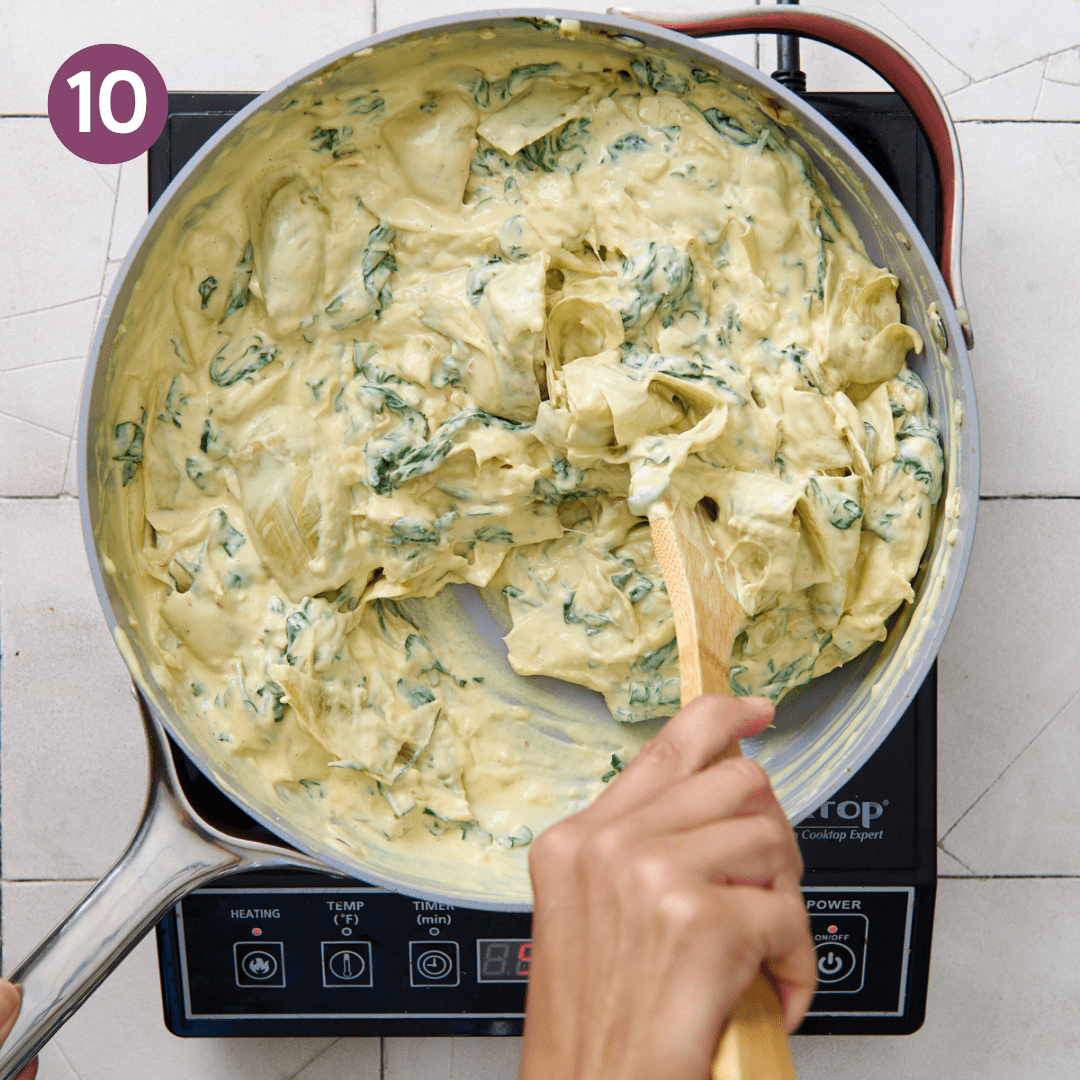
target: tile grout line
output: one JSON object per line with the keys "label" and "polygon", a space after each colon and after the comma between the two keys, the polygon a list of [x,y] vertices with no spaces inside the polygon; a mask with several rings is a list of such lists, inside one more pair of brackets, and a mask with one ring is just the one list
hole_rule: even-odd
{"label": "tile grout line", "polygon": [[1040,79],[1040,83],[1039,90],[1033,110],[1032,115],[1032,121],[1038,117],[1039,109],[1046,91],[1047,80],[1045,75],[1048,63],[1048,59],[1044,59],[1042,73]]}
{"label": "tile grout line", "polygon": [[116,188],[113,188],[98,169],[97,163],[92,162],[88,162],[91,166],[92,170],[102,181],[110,192],[114,193],[114,210],[115,208],[115,198],[117,195],[119,187],[119,168],[117,172]]}
{"label": "tile grout line", "polygon": [[284,1079],[286,1080],[294,1080],[324,1055],[334,1046],[341,1041],[341,1037],[332,1038],[331,1042],[316,1053],[295,1072]]}
{"label": "tile grout line", "polygon": [[1044,55],[1034,57],[992,74],[971,81],[968,85],[943,95],[946,99],[971,87],[980,86],[994,79],[1000,78],[1014,73],[1025,67],[1041,62],[1045,65],[1048,59],[1056,53],[1049,53]]}
{"label": "tile grout line", "polygon": [[1060,125],[1073,125],[1080,124],[1080,118],[1073,119],[1033,118],[1031,119],[963,119],[954,121],[955,126],[971,124],[993,125],[1012,124],[1037,124]]}
{"label": "tile grout line", "polygon": [[[972,876],[976,876],[972,868],[965,863],[945,847],[943,843],[939,841],[937,847],[943,852],[966,869]],[[947,875],[938,875],[942,877]]]}
{"label": "tile grout line", "polygon": [[87,357],[84,353],[83,355],[56,358],[28,364],[22,364],[7,368],[0,369],[0,376],[15,372],[31,370],[61,363],[67,363],[78,360],[86,361]]}
{"label": "tile grout line", "polygon": [[[123,162],[117,170],[117,180],[107,240],[106,240],[103,264],[96,301],[94,318],[87,347],[87,355],[88,361],[103,303],[105,299],[104,291],[105,281],[108,274],[112,244],[123,176]],[[68,483],[68,474],[71,467],[71,448],[76,436],[72,430],[66,434],[68,441],[64,470],[60,485],[61,492],[65,491]],[[79,414],[77,411],[74,426],[78,425]]]}
{"label": "tile grout line", "polygon": [[900,24],[904,26],[920,41],[937,56],[967,78],[970,85],[975,81],[969,73],[942,53],[917,30],[888,6],[883,0],[879,0],[881,7],[896,19]]}
{"label": "tile grout line", "polygon": [[53,1046],[60,1055],[71,1071],[76,1080],[80,1080],[79,1076],[72,1063],[60,1046],[58,1040],[54,1038],[51,1041]]}
{"label": "tile grout line", "polygon": [[1080,696],[1080,689],[1077,689],[1050,718],[1015,755],[979,795],[975,800],[939,839],[938,844],[942,846],[945,840],[1012,767],[1019,759]]}
{"label": "tile grout line", "polygon": [[974,881],[1027,881],[1050,880],[1080,880],[1080,874],[976,874],[968,875],[946,874],[938,875],[939,880]]}
{"label": "tile grout line", "polygon": [[[40,430],[55,434],[63,438],[70,440],[72,436],[70,432],[61,432],[38,423],[15,415],[7,412],[0,408],[0,416],[8,418]],[[66,469],[65,471],[65,480],[66,478]]]}
{"label": "tile grout line", "polygon": [[99,293],[52,305],[20,312],[16,312],[6,315],[0,315],[0,322],[55,310],[98,299],[100,295],[100,291]]}
{"label": "tile grout line", "polygon": [[76,878],[70,879],[54,878],[34,879],[11,878],[6,876],[0,879],[0,884],[56,884],[65,885],[70,884],[91,885],[95,885],[99,882],[100,878],[90,878],[82,879]]}

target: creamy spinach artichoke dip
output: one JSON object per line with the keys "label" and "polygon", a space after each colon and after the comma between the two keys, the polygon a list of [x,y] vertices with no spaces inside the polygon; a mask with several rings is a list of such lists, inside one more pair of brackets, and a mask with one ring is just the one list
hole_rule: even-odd
{"label": "creamy spinach artichoke dip", "polygon": [[[418,62],[382,68],[376,79],[329,77],[303,85],[223,152],[162,236],[128,307],[114,357],[109,485],[127,513],[124,535],[102,540],[134,574],[125,585],[142,617],[158,683],[220,753],[240,757],[287,802],[308,807],[337,841],[361,852],[385,848],[521,876],[523,849],[544,825],[590,801],[680,700],[673,613],[652,551],[647,514],[661,496],[710,505],[720,574],[747,614],[732,657],[732,692],[781,696],[886,638],[885,621],[911,592],[941,487],[942,457],[924,386],[904,361],[923,342],[900,318],[895,277],[869,260],[851,222],[800,150],[768,122],[748,89],[600,38],[586,50],[545,29],[503,48],[490,29],[451,49],[438,39],[413,48]],[[489,663],[462,605],[462,584],[476,587],[503,631],[512,671]],[[541,675],[600,692],[616,724],[565,706]]]}

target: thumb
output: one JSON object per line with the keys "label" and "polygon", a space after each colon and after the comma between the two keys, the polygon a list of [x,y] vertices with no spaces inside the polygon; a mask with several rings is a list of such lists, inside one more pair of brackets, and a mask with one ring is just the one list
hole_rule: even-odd
{"label": "thumb", "polygon": [[0,980],[0,1041],[5,1040],[16,1020],[21,1006],[21,991],[11,983],[5,980]]}
{"label": "thumb", "polygon": [[[20,988],[5,980],[0,979],[0,1043],[6,1040],[12,1029],[19,1014],[22,996]],[[37,1072],[37,1060],[36,1058],[21,1070],[16,1080],[34,1080]]]}

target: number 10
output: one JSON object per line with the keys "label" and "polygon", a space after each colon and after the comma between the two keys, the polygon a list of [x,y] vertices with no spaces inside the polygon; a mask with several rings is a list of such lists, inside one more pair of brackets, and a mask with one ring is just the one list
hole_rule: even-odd
{"label": "number 10", "polygon": [[[98,96],[98,110],[101,121],[107,129],[118,134],[131,133],[139,128],[146,116],[147,98],[145,86],[138,73],[125,69],[111,71],[102,81]],[[91,131],[91,72],[84,70],[69,78],[68,85],[79,90],[79,131],[85,133]],[[112,111],[112,92],[118,82],[126,82],[132,87],[135,97],[135,105],[132,117],[126,122],[117,121]]]}

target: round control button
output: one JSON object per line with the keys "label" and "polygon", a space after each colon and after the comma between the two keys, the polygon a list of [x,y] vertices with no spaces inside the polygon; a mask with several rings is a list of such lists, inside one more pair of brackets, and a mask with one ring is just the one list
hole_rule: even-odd
{"label": "round control button", "polygon": [[252,951],[245,956],[242,964],[245,974],[252,979],[263,980],[271,978],[276,974],[278,966],[276,958],[266,951]]}
{"label": "round control button", "polygon": [[452,968],[452,960],[444,951],[432,949],[423,953],[415,960],[417,970],[425,977],[431,979],[438,979],[447,976]]}
{"label": "round control button", "polygon": [[816,945],[818,983],[835,983],[847,977],[855,970],[857,959],[852,949],[842,943],[825,941]]}

